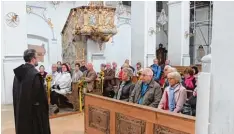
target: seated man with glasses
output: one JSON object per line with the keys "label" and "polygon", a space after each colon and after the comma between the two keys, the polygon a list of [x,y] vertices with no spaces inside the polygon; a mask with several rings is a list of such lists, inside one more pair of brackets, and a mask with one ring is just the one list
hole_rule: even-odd
{"label": "seated man with glasses", "polygon": [[159,84],[158,83],[154,81],[153,75],[153,71],[149,68],[145,68],[142,72],[140,80],[136,83],[135,87],[131,94],[129,101],[130,102],[139,104],[148,106],[157,108],[159,104],[162,95],[162,91]]}

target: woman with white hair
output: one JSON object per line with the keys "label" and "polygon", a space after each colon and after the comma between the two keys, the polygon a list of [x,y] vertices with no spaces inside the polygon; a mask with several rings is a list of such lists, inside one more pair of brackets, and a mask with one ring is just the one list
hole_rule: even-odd
{"label": "woman with white hair", "polygon": [[118,89],[119,89],[117,93],[116,94],[116,99],[126,101],[128,101],[132,91],[133,90],[135,85],[134,84],[131,80],[133,76],[133,72],[131,68],[125,68],[121,71],[123,71],[122,76],[122,81],[119,86]]}
{"label": "woman with white hair", "polygon": [[163,89],[164,89],[169,86],[169,82],[167,78],[167,75],[172,72],[177,72],[177,69],[167,65],[166,67],[165,65],[164,72],[165,81],[163,85]]}
{"label": "woman with white hair", "polygon": [[183,106],[186,101],[187,97],[187,93],[185,88],[184,88],[180,82],[181,80],[181,75],[177,72],[170,72],[172,73],[168,73],[167,77],[169,84],[169,86],[165,88],[164,92],[159,105],[158,107],[159,109],[168,110],[172,112],[174,112],[178,113],[182,110]]}

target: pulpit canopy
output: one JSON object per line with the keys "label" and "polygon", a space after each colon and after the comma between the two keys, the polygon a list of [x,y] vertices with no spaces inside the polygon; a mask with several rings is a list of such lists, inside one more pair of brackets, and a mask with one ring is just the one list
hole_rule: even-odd
{"label": "pulpit canopy", "polygon": [[102,2],[99,1],[97,5],[97,2],[90,2],[88,6],[83,6],[75,8],[72,11],[72,16],[74,17],[75,25],[74,29],[73,30],[73,34],[78,35],[85,36],[99,43],[101,43],[108,42],[111,37],[117,33],[117,30],[115,24],[114,25],[115,11],[117,9],[110,7],[105,7]]}

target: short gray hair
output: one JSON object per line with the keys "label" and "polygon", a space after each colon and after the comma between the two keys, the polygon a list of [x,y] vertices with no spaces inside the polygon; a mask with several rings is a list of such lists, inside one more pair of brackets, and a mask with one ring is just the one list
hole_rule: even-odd
{"label": "short gray hair", "polygon": [[24,51],[24,53],[23,57],[26,63],[27,62],[32,62],[30,61],[34,58],[36,58],[36,50],[34,49],[28,49]]}
{"label": "short gray hair", "polygon": [[152,76],[153,76],[153,72],[151,68],[147,68],[143,69],[142,73],[143,72],[147,73],[147,75]]}
{"label": "short gray hair", "polygon": [[166,65],[164,68],[164,72],[167,68],[168,69],[172,67],[170,65]]}
{"label": "short gray hair", "polygon": [[55,66],[57,67],[57,64],[52,64],[52,67]]}
{"label": "short gray hair", "polygon": [[123,72],[127,73],[127,74],[131,79],[133,76],[133,72],[131,68],[123,68]]}
{"label": "short gray hair", "polygon": [[168,69],[168,73],[175,72],[177,72],[177,69],[172,67],[171,67],[169,68]]}
{"label": "short gray hair", "polygon": [[167,76],[170,77],[174,78],[177,82],[180,82],[181,81],[181,77],[180,73],[176,72],[171,72],[170,74],[169,72]]}

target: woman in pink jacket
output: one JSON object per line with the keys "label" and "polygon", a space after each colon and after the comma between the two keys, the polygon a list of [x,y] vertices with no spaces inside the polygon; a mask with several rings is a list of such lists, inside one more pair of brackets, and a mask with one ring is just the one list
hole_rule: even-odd
{"label": "woman in pink jacket", "polygon": [[185,87],[184,88],[180,82],[181,80],[181,75],[177,72],[172,72],[167,75],[167,78],[169,82],[169,86],[165,88],[164,92],[158,107],[159,109],[168,110],[172,112],[174,112],[178,113],[182,110],[183,106],[186,101],[187,97],[187,93]]}

